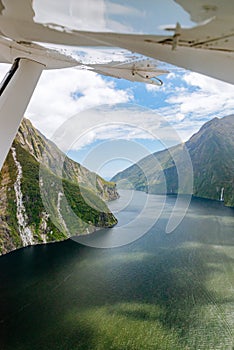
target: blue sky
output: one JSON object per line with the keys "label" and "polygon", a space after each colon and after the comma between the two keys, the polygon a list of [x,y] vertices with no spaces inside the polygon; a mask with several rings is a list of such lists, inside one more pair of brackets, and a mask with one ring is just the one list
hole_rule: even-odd
{"label": "blue sky", "polygon": [[[99,169],[94,169],[107,178],[148,154],[187,140],[207,121],[215,117],[221,117],[234,113],[234,86],[199,74],[181,69],[161,62],[157,62],[159,68],[167,69],[169,73],[160,77],[164,83],[161,87],[140,83],[135,83],[99,75],[79,65],[74,68],[44,71],[36,88],[25,115],[45,136],[54,140],[63,151],[74,159],[85,164],[92,169],[90,154],[95,153],[94,159],[99,159],[103,166]],[[155,34],[168,34],[165,28],[172,30],[168,33],[172,35],[178,22],[182,28],[190,28],[197,25],[189,16],[198,21],[210,20],[216,12],[216,6],[206,9],[202,4],[183,0],[127,0],[92,0],[80,1],[34,0],[32,4],[35,14],[34,21],[42,23],[54,23],[59,26],[65,26],[71,29]],[[78,62],[85,65],[112,62],[125,62],[141,56],[125,50],[116,48],[60,47],[56,48],[75,56]],[[4,76],[9,69],[9,65],[0,64],[0,75]],[[98,152],[106,154],[106,160],[99,158]],[[120,151],[115,156],[117,160],[110,159],[116,150]],[[116,144],[114,140],[122,140],[128,143]],[[217,15],[222,14],[222,8],[218,10]],[[135,147],[130,154],[131,144]],[[105,105],[110,106],[107,112]]]}
{"label": "blue sky", "polygon": [[[104,177],[109,178],[119,171],[148,154],[177,143],[184,142],[207,121],[215,117],[221,117],[234,113],[234,86],[196,73],[158,62],[159,68],[167,69],[169,73],[160,77],[164,83],[162,87],[105,77],[80,67],[47,71],[43,71],[25,115],[47,137],[52,139],[64,152],[77,161],[98,172]],[[156,34],[165,34],[165,28],[175,28],[177,22],[183,27],[192,27],[196,25],[190,18],[190,14],[184,10],[180,3],[189,11],[193,11],[193,18],[208,19],[210,12],[181,0],[151,0],[147,1],[121,0],[59,1],[34,0],[35,21],[43,23],[54,23],[74,29]],[[91,63],[124,62],[140,56],[128,51],[116,48],[76,48],[62,47],[63,51],[74,55],[80,63],[87,64]],[[2,76],[9,70],[9,66],[2,64],[0,70]],[[119,144],[116,140],[122,140]]]}
{"label": "blue sky", "polygon": [[[131,103],[151,109],[155,115],[159,115],[165,119],[178,133],[181,142],[188,140],[193,133],[198,131],[203,124],[214,117],[222,117],[234,112],[233,94],[234,90],[233,86],[201,75],[168,65],[162,64],[163,68],[167,68],[171,73],[161,77],[164,82],[163,88],[139,83],[134,83],[123,80],[103,77],[104,81],[114,84],[116,90],[121,90],[128,91]],[[70,150],[68,155],[77,161],[82,163],[92,170],[97,171],[103,176],[109,179],[114,174],[132,164],[148,153],[156,152],[166,147],[156,138],[150,139],[146,136],[145,138],[138,137],[134,138],[130,137],[131,140],[148,149],[144,155],[139,152],[139,157],[132,156],[131,160],[127,162],[122,159],[109,161],[99,169],[93,167],[89,157],[90,152],[98,148],[100,144],[104,144],[107,140],[97,133],[95,141],[87,144],[79,150]],[[178,139],[174,140],[168,140],[167,145],[168,146],[178,143]],[[109,133],[109,140],[114,140],[116,136]],[[125,158],[125,153],[122,149],[122,157]],[[125,137],[120,132],[119,138]],[[129,139],[126,132],[125,138]]]}
{"label": "blue sky", "polygon": [[174,26],[177,21],[185,27],[190,27],[195,24],[190,20],[190,16],[179,4],[172,0],[149,0],[145,1],[141,0],[97,0],[75,1],[69,1],[61,0],[58,5],[58,0],[33,0],[33,7],[36,15],[35,20],[42,23],[56,23],[70,28],[82,30],[112,31],[121,32],[162,34],[162,28]]}
{"label": "blue sky", "polygon": [[[159,62],[159,67],[166,69],[170,72],[160,77],[164,83],[162,87],[131,82],[102,76],[93,72],[75,68],[47,71],[43,73],[25,115],[44,135],[53,140],[70,156],[74,159],[85,164],[90,170],[94,167],[86,159],[90,153],[100,150],[99,146],[103,143],[114,153],[113,145],[118,148],[113,142],[118,139],[125,140],[137,146],[137,150],[126,158],[125,152],[130,146],[119,148],[123,153],[117,155],[118,160],[110,160],[109,149],[107,153],[107,161],[102,159],[102,166],[98,171],[102,176],[109,178],[117,172],[151,152],[156,151],[173,144],[185,141],[207,121],[215,117],[222,117],[234,113],[234,86],[208,77]],[[67,135],[68,141],[63,136],[63,128],[66,123],[75,116],[81,126],[88,117],[92,122],[92,116],[84,115],[84,111],[93,111],[93,114],[97,113],[97,107],[101,112],[101,106],[110,105],[110,114],[108,123],[102,125],[102,119],[100,115],[100,125],[93,130],[90,125],[82,139],[77,142],[69,143],[71,137]],[[110,49],[106,50],[87,49],[81,52],[81,59],[92,62],[123,61],[129,58],[130,53],[123,50]],[[111,119],[113,116],[116,123],[116,109],[119,104],[125,110],[126,120],[121,117],[121,125],[113,124]],[[10,66],[2,64],[0,68],[0,72],[3,77]],[[61,140],[53,138],[57,131],[61,132]],[[134,106],[136,111],[134,115],[128,112]],[[138,145],[146,152],[140,152]],[[151,129],[155,129],[152,137]],[[135,123],[132,127],[131,120]],[[81,136],[77,134],[77,139]]]}

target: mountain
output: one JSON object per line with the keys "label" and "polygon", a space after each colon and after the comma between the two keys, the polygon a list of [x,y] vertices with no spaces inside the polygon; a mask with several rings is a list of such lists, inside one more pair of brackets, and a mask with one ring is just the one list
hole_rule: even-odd
{"label": "mountain", "polygon": [[[175,161],[186,174],[188,170],[184,164],[184,155],[183,151],[186,147],[190,155],[193,167],[194,183],[194,188],[193,192],[194,196],[216,200],[219,200],[223,191],[224,204],[228,206],[234,206],[234,114],[220,119],[215,118],[203,125],[200,130],[189,139],[185,144],[181,144],[173,147],[168,150],[157,152],[144,158],[135,164],[114,176],[111,180],[118,183],[122,187],[127,188],[131,186],[135,189],[157,194],[162,193],[178,193],[178,179]],[[183,189],[182,193],[186,194],[186,186],[181,185]],[[164,180],[166,178],[166,187]]]}
{"label": "mountain", "polygon": [[24,119],[20,127],[0,174],[0,254],[28,245],[63,240],[73,235],[93,232],[100,227],[111,227],[116,224],[117,220],[109,210],[104,201],[118,199],[118,195],[115,184],[104,180],[99,176],[65,156],[53,143],[45,138],[39,131],[34,128],[29,120]]}

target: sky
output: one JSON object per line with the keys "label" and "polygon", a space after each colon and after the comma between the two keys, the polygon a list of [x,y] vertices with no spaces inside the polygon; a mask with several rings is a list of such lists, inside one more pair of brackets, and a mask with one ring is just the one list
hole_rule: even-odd
{"label": "sky", "polygon": [[[46,137],[51,138],[59,145],[68,156],[97,172],[102,176],[109,179],[119,171],[132,164],[148,154],[187,140],[194,133],[207,121],[215,117],[222,117],[234,113],[234,86],[205,76],[166,64],[159,63],[160,66],[167,69],[169,73],[160,77],[164,83],[162,87],[101,76],[93,72],[74,68],[44,71],[36,88],[25,115]],[[88,49],[79,53],[84,59],[96,62],[105,59],[124,60],[127,54],[122,51]],[[72,138],[69,133],[65,136],[69,141],[58,141],[58,133],[63,139],[63,130],[71,119],[72,121]],[[3,76],[10,67],[1,63],[0,68],[0,75]],[[99,166],[95,163],[94,159],[99,160]],[[73,129],[73,124],[78,125]]]}
{"label": "sky", "polygon": [[[25,115],[46,137],[51,138],[71,157],[75,160],[82,163],[90,169],[98,172],[104,177],[109,179],[119,171],[127,167],[148,154],[187,140],[194,133],[207,121],[215,117],[222,117],[234,113],[234,86],[196,73],[161,63],[162,68],[168,68],[169,74],[161,76],[164,84],[160,87],[102,76],[92,72],[75,68],[47,71],[43,72]],[[88,50],[79,54],[92,61],[107,59],[124,60],[126,55],[120,50],[116,52],[102,50],[98,52],[93,49]],[[58,134],[63,138],[62,131],[70,119],[78,121],[74,136],[67,135],[68,142],[63,145],[58,142]],[[0,70],[2,76],[8,70],[9,66],[2,64]],[[102,113],[108,114],[107,119],[103,118]],[[96,114],[99,122],[93,122]],[[93,160],[100,159],[99,166]],[[162,131],[155,132],[155,128]],[[119,144],[116,140],[123,140]]]}
{"label": "sky", "polygon": [[140,0],[88,0],[84,1],[68,0],[33,0],[33,7],[35,14],[35,21],[42,23],[56,23],[71,28],[80,30],[103,31],[109,31],[135,33],[162,34],[164,27],[174,27],[175,23],[179,20],[183,27],[191,26],[195,23],[190,20],[189,15],[179,4],[172,0],[146,0],[148,1]]}
{"label": "sky", "polygon": [[[204,123],[215,117],[222,117],[234,113],[234,86],[205,76],[160,62],[158,66],[170,72],[160,77],[164,83],[161,87],[107,77],[77,67],[43,72],[25,114],[43,134],[54,141],[67,155],[108,179],[123,169],[149,154],[188,140]],[[178,21],[182,27],[192,27],[197,24],[191,20],[189,12],[193,11],[193,18],[207,19],[211,14],[200,9],[199,4],[193,8],[183,0],[151,0],[147,1],[123,0],[90,0],[84,1],[66,0],[35,0],[29,3],[31,15],[35,14],[34,21],[42,23],[54,23],[74,29],[156,34],[165,34],[165,28],[174,28]],[[72,53],[81,63],[103,63],[113,61],[123,61],[141,57],[124,50],[115,48],[76,48],[63,47],[64,52]],[[0,64],[0,78],[9,70],[9,65]],[[186,4],[188,13],[180,5]]]}

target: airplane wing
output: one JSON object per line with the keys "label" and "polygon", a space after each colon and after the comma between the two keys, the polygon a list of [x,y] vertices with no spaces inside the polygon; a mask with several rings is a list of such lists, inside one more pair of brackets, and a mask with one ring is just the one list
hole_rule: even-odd
{"label": "airplane wing", "polygon": [[156,60],[141,59],[136,60],[132,60],[129,62],[123,62],[115,63],[117,62],[112,62],[105,64],[90,64],[87,68],[92,69],[97,73],[104,75],[109,76],[120,79],[122,78],[134,82],[141,82],[149,84],[161,86],[163,84],[161,80],[156,77],[163,74],[169,73],[169,71],[157,68]]}
{"label": "airplane wing", "polygon": [[233,17],[234,4],[233,1],[227,0],[211,0],[207,1],[201,0],[192,1],[186,0],[175,0],[176,4],[177,3],[184,8],[184,10],[190,14],[191,20],[197,23],[201,23],[212,18],[216,17],[216,18]]}
{"label": "airplane wing", "polygon": [[97,32],[73,30],[56,24],[46,24],[36,23],[32,20],[34,12],[29,7],[33,5],[31,0],[19,0],[16,7],[16,2],[11,0],[2,0],[2,9],[0,17],[0,31],[3,36],[11,39],[20,43],[36,41],[57,44],[77,46],[102,46],[120,47],[156,59],[220,79],[230,83],[234,83],[234,76],[229,73],[233,70],[234,62],[234,30],[233,26],[234,12],[234,3],[227,0],[222,1],[216,0],[210,1],[209,7],[204,0],[194,1],[176,0],[186,11],[190,13],[192,19],[198,21],[203,20],[203,22],[192,28],[187,29],[180,26],[179,23],[173,28],[166,28],[172,31],[165,35],[125,34],[121,33]]}
{"label": "airplane wing", "polygon": [[[112,1],[104,1],[112,6],[112,21],[117,29],[112,32],[102,31],[79,30],[71,24],[71,28],[61,22],[52,23],[36,21],[34,6],[37,0],[0,0],[0,61],[14,64],[0,86],[0,124],[5,126],[0,129],[0,168],[11,145],[25,110],[42,71],[46,69],[68,67],[81,64],[80,62],[62,53],[55,52],[37,44],[42,43],[65,45],[77,47],[85,46],[104,47],[120,47],[139,54],[213,77],[234,84],[234,75],[232,74],[234,66],[234,2],[227,0],[209,0],[209,4],[203,0],[175,0],[198,24],[190,28],[183,28],[179,22],[175,25],[167,27],[167,34],[132,34],[128,27],[124,27],[125,32],[117,30],[122,23],[115,23],[114,18],[124,14],[126,8],[130,17],[134,13],[134,9],[125,7]],[[112,64],[96,65],[90,68],[102,74],[147,83],[158,84],[162,83],[156,76],[166,73],[144,63],[131,63],[130,65],[126,63],[120,64]],[[141,1],[146,6],[154,7],[155,17],[160,18],[160,3],[156,9],[154,4]],[[138,21],[140,22],[144,12],[144,7],[141,14],[138,10]],[[97,7],[101,2],[91,2],[88,3]],[[95,26],[95,12],[90,23]],[[59,7],[63,1],[52,1]],[[86,4],[86,15],[92,9]],[[41,0],[44,5],[49,4],[45,0]],[[144,22],[147,26],[147,15]],[[84,2],[76,2],[82,6]]]}

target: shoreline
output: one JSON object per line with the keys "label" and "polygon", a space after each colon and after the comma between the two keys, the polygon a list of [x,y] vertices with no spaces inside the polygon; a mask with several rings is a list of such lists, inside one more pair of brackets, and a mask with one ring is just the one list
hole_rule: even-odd
{"label": "shoreline", "polygon": [[[220,203],[224,208],[227,208],[234,209],[234,205],[227,205],[226,206],[225,201],[221,201],[217,199],[215,199],[204,197],[198,196],[191,194],[182,194],[180,193],[179,195],[182,197],[191,196],[193,200],[194,199],[199,199],[216,203]],[[178,196],[178,193],[150,193],[146,191],[142,190],[132,189],[125,189],[121,188],[118,190],[122,190],[142,192],[149,195],[154,195],[172,197],[176,197]]]}
{"label": "shoreline", "polygon": [[[0,258],[7,255],[15,252],[25,248],[29,248],[43,245],[60,243],[64,242],[70,239],[71,240],[82,245],[82,243],[76,241],[75,239],[76,237],[89,236],[97,233],[98,231],[113,228],[117,223],[116,224],[109,227],[104,227],[96,228],[93,232],[83,233],[71,236],[58,241],[40,242],[31,245],[23,246],[18,248],[12,249],[12,250],[5,253],[0,254]],[[223,210],[232,210],[234,215],[234,206],[228,206],[224,204],[224,202],[217,200],[192,195],[192,200],[197,201],[201,201],[208,202],[208,203],[217,205],[217,208]],[[137,190],[133,190],[139,192],[144,192],[142,193],[158,196],[156,195],[160,196],[163,194],[156,194],[148,193],[144,191]],[[176,197],[179,195],[177,194],[166,194],[168,198],[172,197]],[[180,195],[185,197],[189,195],[184,194]],[[127,190],[121,189],[125,192]],[[73,239],[74,236],[74,241]]]}
{"label": "shoreline", "polygon": [[[84,233],[79,234],[70,236],[60,240],[54,241],[42,242],[38,242],[34,244],[29,244],[29,245],[16,248],[13,249],[5,253],[0,254],[0,258],[6,255],[13,253],[22,249],[28,248],[45,245],[52,244],[61,243],[66,241],[70,239],[71,240],[82,245],[82,243],[76,242],[75,239],[76,237],[89,236],[90,236],[96,233],[101,230],[110,229],[117,225],[118,221],[117,222],[117,223],[111,226],[107,227],[103,227],[97,228],[93,231],[92,232]],[[74,240],[73,238],[74,236]]]}

